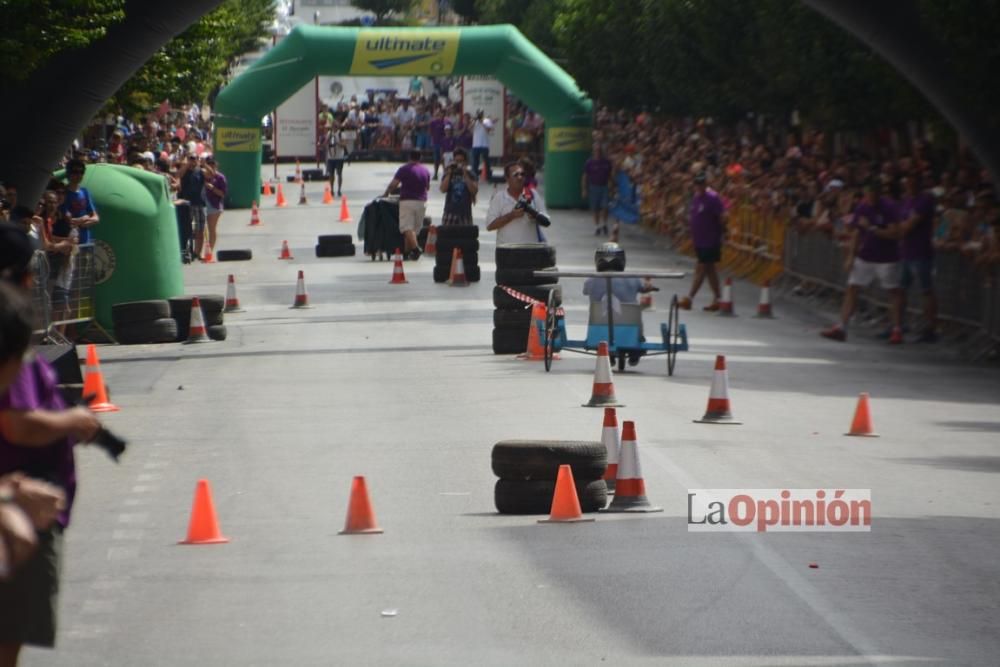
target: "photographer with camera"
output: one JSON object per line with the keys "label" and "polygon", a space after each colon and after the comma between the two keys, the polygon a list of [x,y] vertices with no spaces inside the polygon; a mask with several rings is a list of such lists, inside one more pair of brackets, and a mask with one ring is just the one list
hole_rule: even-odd
{"label": "photographer with camera", "polygon": [[443,179],[440,186],[440,191],[446,194],[441,226],[466,225],[473,225],[472,210],[478,190],[478,184],[473,172],[469,170],[467,163],[467,155],[465,149],[459,148],[454,151],[453,162],[445,168]]}
{"label": "photographer with camera", "polygon": [[480,173],[480,160],[483,159],[487,176],[490,172],[489,155],[489,145],[490,135],[493,130],[493,122],[490,118],[486,117],[483,110],[478,110],[474,121],[472,125],[472,168],[478,180]]}
{"label": "photographer with camera", "polygon": [[519,162],[509,163],[504,169],[508,187],[496,191],[491,200],[487,215],[487,231],[497,231],[497,244],[532,243],[546,243],[540,228],[551,226],[551,221],[545,212],[541,200],[530,196],[531,191],[524,188],[525,172],[524,168]]}

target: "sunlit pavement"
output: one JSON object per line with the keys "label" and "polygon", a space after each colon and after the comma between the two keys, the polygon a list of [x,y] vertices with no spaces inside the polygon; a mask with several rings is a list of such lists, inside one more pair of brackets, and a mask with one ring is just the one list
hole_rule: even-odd
{"label": "sunlit pavement", "polygon": [[[285,186],[288,208],[262,203],[260,228],[250,228],[248,210],[225,212],[219,248],[252,248],[253,261],[185,267],[187,293],[225,293],[227,274],[234,273],[245,314],[227,315],[227,342],[101,348],[102,368],[120,410],[105,421],[132,444],[118,467],[97,450],[79,450],[81,486],[67,543],[57,651],[26,650],[24,665],[554,665],[580,664],[723,665],[995,664],[1000,648],[999,412],[1000,382],[996,369],[952,362],[945,351],[911,344],[897,350],[864,335],[840,345],[817,337],[825,316],[777,299],[777,320],[752,319],[757,288],[738,283],[734,320],[701,313],[707,293],[684,315],[692,346],[669,379],[662,356],[614,377],[622,419],[635,420],[647,495],[666,512],[644,516],[600,515],[595,523],[556,526],[494,513],[491,444],[506,438],[599,439],[602,411],[582,408],[592,390],[594,358],[566,352],[548,375],[541,364],[491,354],[494,234],[481,233],[483,282],[461,289],[432,283],[430,258],[404,264],[409,285],[389,285],[393,265],[364,258],[316,259],[313,248],[317,234],[356,232],[356,224],[336,223],[339,207],[320,205],[323,184],[310,183],[309,206],[297,206],[298,186]],[[874,522],[870,533],[700,534],[687,531],[688,488],[871,488]],[[588,269],[597,242],[587,213],[556,211],[549,238],[558,248],[559,268]],[[209,479],[222,532],[232,541],[216,546],[183,546],[196,480]],[[691,423],[704,414],[715,354],[727,354],[732,408],[744,425],[724,427]],[[365,474],[382,536],[341,536],[352,475]],[[353,219],[391,180],[396,164],[356,164],[344,170]],[[653,246],[641,233],[625,230],[629,268],[691,268],[690,261]],[[861,391],[869,392],[878,439],[844,437]],[[587,312],[579,278],[564,280],[570,336],[582,338]],[[655,311],[645,315],[647,332],[665,320],[669,294],[686,290],[686,281],[661,284]],[[303,269],[312,310],[291,310],[299,269]],[[482,228],[492,186],[485,186],[475,209]],[[282,240],[289,241],[295,260],[278,261]],[[429,210],[438,219],[444,196],[435,191]]]}

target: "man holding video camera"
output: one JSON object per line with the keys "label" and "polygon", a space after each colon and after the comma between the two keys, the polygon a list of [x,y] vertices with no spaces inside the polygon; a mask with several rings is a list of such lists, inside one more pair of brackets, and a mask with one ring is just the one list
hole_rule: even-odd
{"label": "man holding video camera", "polygon": [[524,189],[525,172],[523,166],[517,162],[508,164],[504,169],[508,187],[496,191],[491,200],[487,215],[487,231],[497,231],[497,244],[534,243],[546,243],[540,228],[549,226],[551,222],[545,211],[541,200],[530,196],[531,190]]}
{"label": "man holding video camera", "polygon": [[458,148],[454,151],[453,162],[445,167],[443,179],[440,186],[440,191],[446,194],[441,226],[472,225],[472,209],[478,190],[478,184],[474,174],[469,170],[466,151],[462,148]]}
{"label": "man holding video camera", "polygon": [[483,160],[487,174],[490,174],[489,153],[490,134],[493,132],[493,123],[491,119],[485,116],[485,114],[482,110],[478,110],[474,121],[472,125],[472,168],[478,180],[480,173],[480,160]]}

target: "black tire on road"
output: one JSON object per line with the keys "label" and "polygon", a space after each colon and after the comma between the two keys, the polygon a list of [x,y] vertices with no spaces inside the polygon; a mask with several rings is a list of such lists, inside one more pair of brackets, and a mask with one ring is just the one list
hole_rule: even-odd
{"label": "black tire on road", "polygon": [[[528,514],[546,515],[550,513],[555,487],[555,480],[534,480],[526,481],[498,479],[494,488],[495,507],[499,513],[523,515]],[[574,480],[582,512],[595,512],[606,507],[608,491],[604,480]]]}
{"label": "black tire on road", "polygon": [[481,271],[479,265],[474,265],[472,266],[466,265],[466,277],[469,282],[480,282],[481,278]]}
{"label": "black tire on road", "polygon": [[[447,282],[450,276],[450,265],[436,265],[433,269],[433,279],[435,283],[442,283]],[[476,265],[465,264],[465,274],[468,282],[479,282],[481,278],[481,269]]]}
{"label": "black tire on road", "polygon": [[533,275],[535,269],[504,269],[498,268],[495,273],[496,283],[499,285],[540,285],[552,283],[558,283],[558,276],[544,275],[537,277]]}
{"label": "black tire on road", "polygon": [[438,242],[447,239],[478,239],[479,235],[479,228],[475,225],[458,225],[440,226],[437,227],[437,234]]}
{"label": "black tire on road", "polygon": [[607,463],[606,447],[600,442],[547,440],[508,440],[498,442],[494,445],[491,455],[492,470],[500,479],[533,480],[556,480],[560,464],[571,465],[575,480],[589,480],[601,478],[604,474]]}
{"label": "black tire on road", "polygon": [[352,243],[350,244],[322,245],[315,245],[315,251],[316,257],[344,257],[355,256],[356,252],[356,246]]}
{"label": "black tire on road", "polygon": [[[193,296],[186,295],[178,297],[174,297],[168,300],[170,305],[171,317],[176,321],[178,340],[186,340],[189,334]],[[220,325],[224,323],[224,297],[220,295],[198,295],[206,327]]]}
{"label": "black tire on road", "polygon": [[526,309],[516,310],[502,310],[498,309],[493,311],[493,320],[495,328],[520,328],[524,330],[526,335],[531,319],[531,307]]}
{"label": "black tire on road", "polygon": [[[550,292],[555,292],[555,302],[557,306],[562,304],[562,290],[559,284],[544,284],[542,285],[519,285],[511,286],[510,289],[521,293],[529,297],[548,304]],[[493,291],[493,302],[495,308],[505,310],[514,310],[523,308],[526,304],[512,296],[498,284]]]}
{"label": "black tire on road", "polygon": [[[438,266],[445,266],[450,268],[452,261],[452,251],[443,251],[439,248],[435,256],[435,264]],[[463,262],[467,268],[471,265],[478,265],[479,254],[478,251],[463,251]]]}
{"label": "black tire on road", "polygon": [[136,323],[143,323],[164,318],[169,318],[171,314],[170,304],[165,300],[144,300],[120,303],[112,305],[112,319],[115,326]]}
{"label": "black tire on road", "polygon": [[225,341],[227,337],[227,330],[226,326],[222,324],[212,325],[207,326],[207,335],[211,340],[220,341]]}
{"label": "black tire on road", "polygon": [[556,266],[556,247],[540,244],[506,244],[497,246],[495,252],[495,261],[498,269],[538,269]]}
{"label": "black tire on road", "polygon": [[526,329],[502,328],[494,328],[492,335],[492,349],[495,354],[519,354],[525,352],[527,344],[527,336]]}
{"label": "black tire on road", "polygon": [[234,261],[246,261],[252,259],[252,249],[227,249],[225,250],[218,250],[216,253],[216,258],[219,262]]}
{"label": "black tire on road", "polygon": [[317,244],[323,246],[330,246],[352,244],[353,242],[353,236],[350,234],[335,234],[331,235],[321,235],[317,237]]}
{"label": "black tire on road", "polygon": [[178,326],[175,320],[171,318],[160,318],[146,322],[138,322],[125,325],[116,325],[114,329],[116,338],[119,343],[127,345],[134,344],[154,344],[176,342],[178,334]]}
{"label": "black tire on road", "polygon": [[436,246],[437,253],[451,257],[454,248],[460,248],[465,256],[473,253],[478,253],[480,245],[478,240],[458,238],[452,239],[441,239],[439,236]]}

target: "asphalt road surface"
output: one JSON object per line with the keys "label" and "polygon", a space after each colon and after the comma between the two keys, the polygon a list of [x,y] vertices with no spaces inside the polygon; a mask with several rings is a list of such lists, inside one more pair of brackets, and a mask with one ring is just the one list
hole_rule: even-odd
{"label": "asphalt road surface", "polygon": [[[248,210],[223,214],[220,248],[253,248],[252,262],[187,266],[187,293],[225,293],[227,273],[234,272],[245,313],[226,316],[230,340],[210,344],[101,347],[102,369],[121,410],[104,421],[132,444],[118,467],[96,449],[79,449],[80,491],[67,541],[57,650],[26,650],[22,663],[29,666],[322,665],[994,665],[1000,663],[1000,485],[1000,375],[995,368],[956,362],[946,349],[914,344],[892,349],[864,333],[841,345],[816,336],[829,317],[778,298],[776,321],[752,319],[756,288],[737,284],[735,320],[700,312],[705,292],[685,316],[693,349],[679,356],[675,377],[668,378],[663,356],[614,377],[622,419],[635,420],[648,497],[666,511],[642,516],[600,515],[593,524],[553,525],[494,513],[490,450],[495,441],[512,438],[600,439],[602,411],[582,408],[592,390],[594,358],[566,353],[548,375],[541,364],[491,354],[494,234],[481,233],[483,281],[463,289],[432,283],[430,259],[405,263],[407,285],[390,285],[391,263],[313,257],[316,234],[354,232],[356,225],[336,223],[338,207],[321,205],[322,184],[309,184],[310,206],[297,206],[298,188],[287,188],[288,208],[262,205],[262,227],[250,228]],[[873,524],[868,533],[693,533],[687,527],[687,493],[690,488],[871,489]],[[587,213],[556,211],[550,234],[562,269],[589,269],[596,242]],[[209,479],[221,528],[229,544],[183,547],[196,480]],[[705,410],[715,354],[727,354],[732,408],[743,426],[692,424]],[[365,475],[382,535],[341,537],[352,475]],[[346,193],[355,219],[392,177],[395,164],[348,166]],[[636,230],[623,236],[630,269],[691,269],[691,262],[659,247]],[[861,391],[869,392],[878,439],[844,438]],[[569,333],[582,338],[587,307],[578,278],[564,280]],[[663,284],[646,330],[665,319],[668,294],[686,289],[686,281]],[[291,310],[297,270],[303,269],[312,310]],[[481,227],[492,188],[486,186],[475,209]],[[287,238],[296,260],[277,261],[281,242]],[[444,196],[434,192],[429,211],[439,217]]]}

